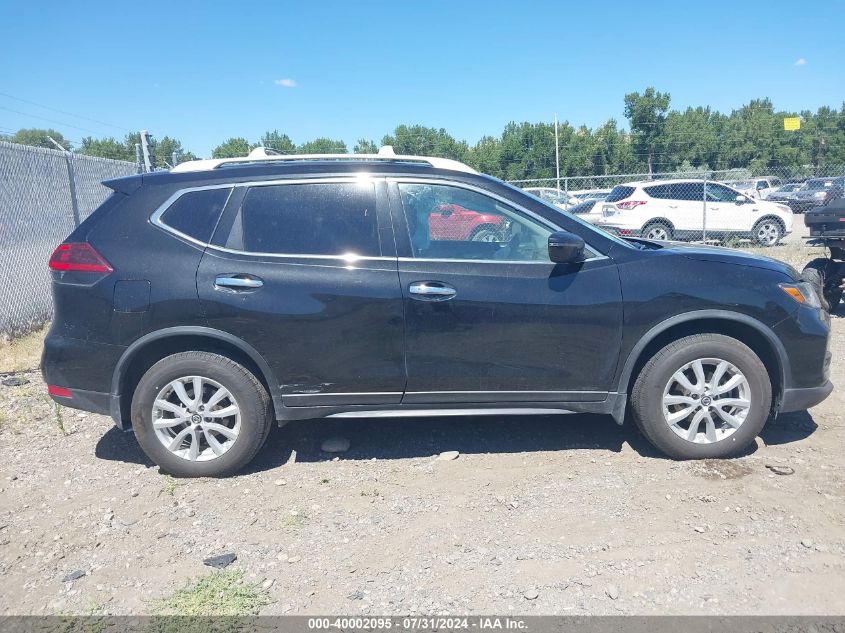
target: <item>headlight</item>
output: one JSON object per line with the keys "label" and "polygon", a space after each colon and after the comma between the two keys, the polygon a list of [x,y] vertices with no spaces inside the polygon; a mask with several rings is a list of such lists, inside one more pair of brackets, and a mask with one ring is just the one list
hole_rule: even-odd
{"label": "headlight", "polygon": [[821,303],[819,297],[813,285],[807,282],[798,282],[796,283],[782,283],[778,285],[783,291],[798,303],[813,308],[821,308]]}

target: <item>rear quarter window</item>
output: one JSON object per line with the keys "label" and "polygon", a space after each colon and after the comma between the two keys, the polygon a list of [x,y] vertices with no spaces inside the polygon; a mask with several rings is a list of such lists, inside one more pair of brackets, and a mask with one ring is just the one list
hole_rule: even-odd
{"label": "rear quarter window", "polygon": [[160,222],[180,233],[186,235],[204,243],[208,243],[230,194],[231,187],[194,191],[190,191],[183,194],[170,205],[160,218]]}
{"label": "rear quarter window", "polygon": [[613,188],[605,201],[608,202],[615,202],[623,200],[633,195],[635,191],[634,187],[620,185]]}

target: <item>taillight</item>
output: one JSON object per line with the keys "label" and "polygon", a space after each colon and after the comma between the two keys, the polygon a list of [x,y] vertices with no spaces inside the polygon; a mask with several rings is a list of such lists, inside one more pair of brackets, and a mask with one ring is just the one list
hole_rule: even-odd
{"label": "taillight", "polygon": [[646,201],[638,201],[631,200],[627,201],[616,203],[616,208],[623,210],[629,210],[641,205],[646,204]]}
{"label": "taillight", "polygon": [[61,387],[52,385],[48,385],[48,395],[66,398],[72,398],[72,394],[71,390],[65,387]]}
{"label": "taillight", "polygon": [[68,271],[89,272],[110,273],[114,271],[109,263],[88,243],[75,243],[61,243],[54,251],[49,261],[49,269],[57,271]]}

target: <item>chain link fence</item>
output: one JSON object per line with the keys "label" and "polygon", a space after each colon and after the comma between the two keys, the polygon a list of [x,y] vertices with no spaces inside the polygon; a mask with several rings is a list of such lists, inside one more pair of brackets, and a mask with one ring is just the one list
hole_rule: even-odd
{"label": "chain link fence", "polygon": [[109,190],[100,181],[136,173],[138,167],[133,163],[74,154],[48,149],[19,145],[0,141],[0,337],[10,338],[40,326],[50,318],[52,309],[48,260],[54,248],[109,195]]}
{"label": "chain link fence", "polygon": [[802,249],[805,230],[802,213],[842,198],[845,181],[845,165],[787,170],[769,170],[763,173],[742,169],[722,171],[701,170],[658,174],[627,174],[512,181],[516,185],[608,231],[624,236],[714,243],[736,247],[745,246],[767,248],[783,244]]}

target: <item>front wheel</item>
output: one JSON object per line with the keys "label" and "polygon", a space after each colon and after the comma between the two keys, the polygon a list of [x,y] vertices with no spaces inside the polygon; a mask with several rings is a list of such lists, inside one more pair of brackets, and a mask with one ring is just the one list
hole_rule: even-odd
{"label": "front wheel", "polygon": [[708,333],[683,337],[660,350],[646,363],[635,382],[631,397],[634,418],[640,430],[653,445],[668,456],[679,459],[724,458],[740,453],[752,443],[768,418],[772,399],[770,378],[762,361],[751,349],[738,340],[719,334]]}
{"label": "front wheel", "polygon": [[755,225],[752,231],[753,236],[757,243],[766,247],[772,247],[778,244],[784,235],[784,229],[779,221],[771,218],[764,218]]}
{"label": "front wheel", "polygon": [[244,467],[257,453],[268,436],[272,420],[270,400],[265,388],[251,372],[239,364],[221,355],[205,352],[192,351],[174,354],[157,362],[142,377],[135,390],[132,401],[132,425],[137,439],[147,456],[168,473],[184,477],[216,477],[230,475]]}
{"label": "front wheel", "polygon": [[475,229],[470,236],[470,241],[481,242],[491,242],[500,243],[505,241],[503,233],[498,229],[492,226],[484,225]]}
{"label": "front wheel", "polygon": [[845,276],[838,263],[830,259],[824,258],[816,258],[808,263],[804,268],[801,275],[802,279],[812,284],[822,299],[824,309],[831,313],[837,308],[842,298],[843,290],[840,286]]}

